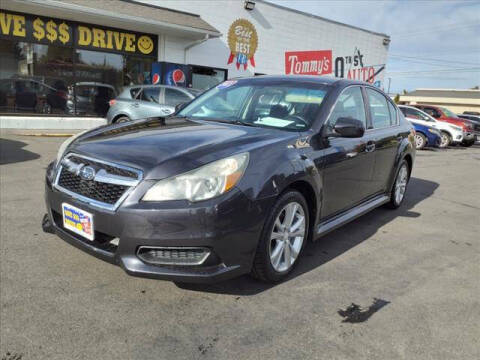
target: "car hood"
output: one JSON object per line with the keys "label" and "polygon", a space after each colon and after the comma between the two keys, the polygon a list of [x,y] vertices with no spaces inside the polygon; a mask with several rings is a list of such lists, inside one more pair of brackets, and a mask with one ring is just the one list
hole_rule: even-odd
{"label": "car hood", "polygon": [[275,143],[293,141],[299,137],[300,133],[208,121],[199,121],[176,118],[159,119],[135,121],[126,124],[105,126],[83,134],[69,145],[67,151],[143,170],[145,179],[160,179],[188,171],[208,163],[233,154],[249,151]]}

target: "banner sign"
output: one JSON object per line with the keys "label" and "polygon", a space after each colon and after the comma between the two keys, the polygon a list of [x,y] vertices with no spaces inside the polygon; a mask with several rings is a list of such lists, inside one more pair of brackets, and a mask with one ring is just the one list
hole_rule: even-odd
{"label": "banner sign", "polygon": [[330,74],[332,71],[332,50],[321,50],[319,51],[303,51],[285,52],[285,74],[306,75],[317,75]]}
{"label": "banner sign", "polygon": [[254,68],[255,65],[254,55],[258,46],[258,36],[254,25],[246,19],[238,19],[231,24],[228,33],[228,44],[231,51],[227,64],[231,64],[235,59],[237,69],[239,69],[242,64],[244,69],[246,71],[248,64],[248,60]]}
{"label": "banner sign", "polygon": [[93,50],[102,50],[106,51],[131,54],[156,56],[157,35],[144,34],[99,26],[96,25],[84,24],[57,19],[17,13],[8,12],[0,10],[0,37],[14,40],[61,46],[73,46]]}

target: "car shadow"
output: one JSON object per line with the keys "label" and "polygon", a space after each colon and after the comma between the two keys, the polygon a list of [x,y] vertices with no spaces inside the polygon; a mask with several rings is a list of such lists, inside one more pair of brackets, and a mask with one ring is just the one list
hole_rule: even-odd
{"label": "car shadow", "polygon": [[[284,282],[287,282],[328,262],[343,254],[373,236],[383,226],[399,217],[409,217],[418,218],[421,214],[411,210],[419,203],[433,194],[439,186],[439,184],[428,180],[412,177],[402,206],[396,210],[392,210],[381,207],[376,209],[332,232],[324,236],[317,241],[308,243],[297,266]],[[255,295],[276,286],[258,281],[247,275],[237,278],[214,284],[197,284],[175,283],[179,287],[186,290],[243,296]]]}
{"label": "car shadow", "polygon": [[0,165],[10,164],[14,163],[27,161],[34,160],[40,158],[39,154],[23,149],[28,144],[24,142],[13,140],[8,139],[0,138]]}

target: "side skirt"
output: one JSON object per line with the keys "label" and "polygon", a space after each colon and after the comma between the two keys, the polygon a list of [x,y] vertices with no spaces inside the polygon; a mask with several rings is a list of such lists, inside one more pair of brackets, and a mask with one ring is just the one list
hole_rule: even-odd
{"label": "side skirt", "polygon": [[384,204],[390,200],[389,197],[383,194],[378,196],[347,211],[346,212],[324,222],[320,223],[317,227],[316,237],[319,237],[338,228],[347,223]]}

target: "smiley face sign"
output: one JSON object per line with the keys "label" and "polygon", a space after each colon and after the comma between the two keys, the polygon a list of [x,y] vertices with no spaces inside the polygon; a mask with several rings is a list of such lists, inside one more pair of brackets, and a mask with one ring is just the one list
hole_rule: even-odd
{"label": "smiley face sign", "polygon": [[154,47],[154,44],[152,40],[149,36],[145,35],[144,35],[140,37],[139,37],[137,42],[137,46],[138,50],[144,54],[149,54],[153,51]]}

